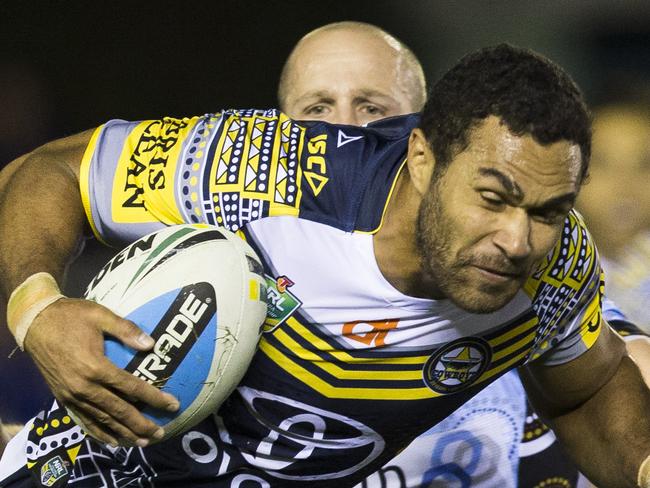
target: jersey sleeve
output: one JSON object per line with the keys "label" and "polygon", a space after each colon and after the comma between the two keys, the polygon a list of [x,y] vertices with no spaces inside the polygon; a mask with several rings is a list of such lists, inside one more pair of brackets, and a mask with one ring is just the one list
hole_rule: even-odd
{"label": "jersey sleeve", "polygon": [[385,206],[405,158],[408,136],[418,120],[416,116],[397,117],[366,128],[294,121],[276,110],[228,110],[216,114],[180,119],[169,118],[139,122],[111,121],[96,130],[83,157],[80,181],[82,198],[89,222],[98,238],[108,244],[123,245],[163,226],[186,222],[219,225],[236,232],[253,220],[275,216],[294,216],[314,221],[346,231],[374,232],[380,224]]}
{"label": "jersey sleeve", "polygon": [[601,327],[604,278],[594,243],[580,215],[573,210],[567,218],[562,234],[556,246],[525,284],[524,290],[532,300],[532,307],[539,321],[538,330],[529,360],[537,360],[547,365],[557,365],[573,360],[591,348],[600,334]]}
{"label": "jersey sleeve", "polygon": [[80,189],[88,220],[99,239],[111,245],[122,245],[163,226],[186,222],[220,225],[235,231],[250,221],[273,215],[297,215],[302,195],[300,157],[305,141],[305,128],[278,111],[234,110],[194,118],[151,120],[138,122],[110,121],[96,130],[86,150],[81,166]]}

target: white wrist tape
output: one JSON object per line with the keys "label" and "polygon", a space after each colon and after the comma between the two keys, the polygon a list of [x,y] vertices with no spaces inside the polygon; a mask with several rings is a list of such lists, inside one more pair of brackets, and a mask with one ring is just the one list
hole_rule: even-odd
{"label": "white wrist tape", "polygon": [[642,463],[639,468],[638,474],[637,483],[640,488],[650,488],[650,456],[648,456]]}
{"label": "white wrist tape", "polygon": [[48,306],[61,298],[64,298],[54,278],[49,273],[41,272],[30,276],[12,292],[7,307],[7,324],[21,350],[24,350],[24,341],[27,333],[35,318]]}

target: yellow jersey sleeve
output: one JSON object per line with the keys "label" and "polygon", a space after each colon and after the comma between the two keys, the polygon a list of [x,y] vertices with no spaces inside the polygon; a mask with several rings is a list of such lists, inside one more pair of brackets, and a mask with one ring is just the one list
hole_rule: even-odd
{"label": "yellow jersey sleeve", "polygon": [[538,331],[531,354],[530,359],[539,359],[549,365],[562,364],[577,357],[592,347],[600,333],[603,303],[604,279],[595,245],[580,215],[573,210],[567,217],[560,241],[524,285],[524,291],[532,299],[532,307],[539,321]]}
{"label": "yellow jersey sleeve", "polygon": [[301,179],[300,159],[305,129],[276,110],[248,111],[227,111],[198,117],[178,119],[170,118],[137,122],[111,121],[98,128],[90,141],[82,162],[80,183],[82,198],[89,222],[98,238],[109,244],[120,245],[166,225],[188,222],[222,225],[236,231],[249,221],[273,215],[297,215],[302,193],[299,183]]}

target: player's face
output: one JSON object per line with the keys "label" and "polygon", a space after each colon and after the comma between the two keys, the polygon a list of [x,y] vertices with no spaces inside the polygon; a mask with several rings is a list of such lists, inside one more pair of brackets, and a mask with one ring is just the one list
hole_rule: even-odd
{"label": "player's face", "polygon": [[367,34],[342,30],[324,33],[306,41],[295,55],[284,110],[291,118],[303,120],[323,120],[331,123],[361,125],[383,118],[417,111],[420,107],[412,107],[404,74],[395,51],[382,39]]}
{"label": "player's face", "polygon": [[425,280],[463,309],[476,313],[486,313],[499,309],[514,297],[538,262],[550,251],[560,236],[564,221],[575,199],[579,187],[580,153],[578,146],[565,141],[543,146],[534,141],[530,136],[517,137],[495,117],[490,117],[471,132],[468,148],[455,156],[444,174],[433,180],[421,203],[417,225],[417,238],[424,268]]}

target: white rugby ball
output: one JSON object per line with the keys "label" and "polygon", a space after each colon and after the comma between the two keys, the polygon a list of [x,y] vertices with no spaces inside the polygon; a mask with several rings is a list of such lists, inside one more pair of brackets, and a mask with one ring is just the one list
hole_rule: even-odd
{"label": "white rugby ball", "polygon": [[165,439],[185,431],[218,409],[242,378],[255,351],[266,314],[266,289],[260,260],[249,245],[230,231],[219,227],[188,224],[169,227],[141,238],[124,249],[105,265],[88,286],[85,297],[107,307],[117,314],[132,321],[155,340],[154,350],[143,352],[134,350],[109,337],[105,340],[105,354],[115,364],[178,398],[181,407],[175,414],[143,405],[141,412],[165,429]]}

